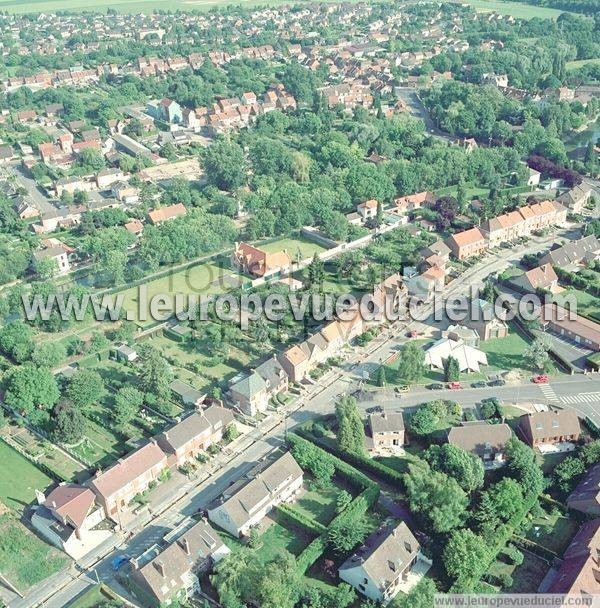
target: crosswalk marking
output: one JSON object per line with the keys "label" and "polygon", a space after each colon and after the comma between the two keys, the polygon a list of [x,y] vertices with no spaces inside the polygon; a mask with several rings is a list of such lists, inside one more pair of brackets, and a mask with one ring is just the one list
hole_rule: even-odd
{"label": "crosswalk marking", "polygon": [[562,396],[561,401],[566,404],[589,403],[600,402],[600,392],[592,392],[590,393],[581,393],[574,395]]}
{"label": "crosswalk marking", "polygon": [[539,384],[538,386],[546,399],[550,401],[559,401],[559,400],[554,390],[550,384]]}

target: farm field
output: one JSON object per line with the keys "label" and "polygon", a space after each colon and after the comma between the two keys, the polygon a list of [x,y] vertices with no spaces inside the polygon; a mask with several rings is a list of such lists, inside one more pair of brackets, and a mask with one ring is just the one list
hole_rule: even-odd
{"label": "farm field", "polygon": [[527,19],[535,18],[533,17],[556,19],[564,11],[556,9],[541,7],[518,2],[505,2],[501,0],[464,0],[464,2],[470,5],[478,12],[496,12],[500,14],[513,16],[514,18]]}
{"label": "farm field", "polygon": [[32,463],[4,442],[0,440],[0,461],[2,465],[0,469],[0,501],[9,507],[19,512],[35,499],[35,489],[43,491],[52,484],[53,480],[41,471]]}
{"label": "farm field", "polygon": [[587,59],[577,60],[571,61],[566,63],[566,69],[576,69],[581,67],[587,64],[600,64],[600,58],[595,58],[591,59]]}

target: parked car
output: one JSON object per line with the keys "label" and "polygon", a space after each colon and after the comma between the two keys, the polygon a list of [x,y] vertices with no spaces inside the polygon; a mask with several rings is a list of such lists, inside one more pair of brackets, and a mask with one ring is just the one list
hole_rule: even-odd
{"label": "parked car", "polygon": [[547,375],[543,374],[539,374],[541,375],[534,376],[532,379],[533,382],[537,384],[543,384],[548,383],[549,379]]}
{"label": "parked car", "polygon": [[430,390],[440,390],[444,388],[443,384],[439,383],[433,383],[431,384],[430,384],[426,387]]}
{"label": "parked car", "polygon": [[399,386],[394,389],[396,393],[403,393],[408,392],[410,387],[407,385],[403,385]]}
{"label": "parked car", "polygon": [[451,390],[455,390],[462,389],[462,386],[460,382],[450,382],[447,384],[447,388]]}
{"label": "parked car", "polygon": [[494,387],[500,386],[504,386],[506,383],[506,381],[501,379],[496,379],[487,383],[487,386]]}
{"label": "parked car", "polygon": [[419,333],[417,330],[412,330],[407,333],[407,337],[411,338],[415,338],[418,337]]}
{"label": "parked car", "polygon": [[483,388],[487,386],[486,382],[482,381],[476,381],[478,382],[473,382],[471,385],[472,388]]}
{"label": "parked car", "polygon": [[383,408],[380,406],[375,406],[371,408],[367,408],[366,413],[370,414],[379,413],[383,412]]}

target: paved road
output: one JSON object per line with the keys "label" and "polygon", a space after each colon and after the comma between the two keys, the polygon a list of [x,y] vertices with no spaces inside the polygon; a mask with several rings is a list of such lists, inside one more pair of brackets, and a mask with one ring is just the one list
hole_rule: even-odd
{"label": "paved road", "polygon": [[[51,608],[61,608],[84,589],[99,580],[115,585],[111,564],[113,558],[121,553],[136,557],[146,549],[163,538],[164,534],[219,496],[231,483],[246,472],[258,461],[283,444],[286,430],[317,416],[331,412],[337,396],[354,392],[360,386],[363,371],[376,369],[380,362],[401,346],[406,340],[407,329],[417,327],[419,323],[413,321],[409,323],[399,322],[381,334],[364,348],[347,347],[342,368],[333,370],[320,379],[318,384],[305,388],[298,399],[287,406],[287,411],[276,415],[268,430],[254,429],[244,441],[248,448],[236,455],[216,474],[197,487],[191,489],[177,502],[147,525],[137,530],[117,548],[96,564],[83,564],[85,571],[64,578],[61,589],[53,589],[48,585],[36,589],[25,599],[10,602],[10,608],[27,608],[41,605]],[[550,383],[549,387],[539,387],[530,383],[494,388],[492,393],[507,402],[530,401],[561,404],[560,398],[578,396],[582,403],[572,404],[583,414],[591,413],[600,417],[600,408],[596,414],[597,403],[587,400],[586,394],[600,393],[600,376],[589,377],[581,375]],[[446,296],[469,292],[471,286],[479,286],[488,275],[498,273],[526,253],[544,249],[553,238],[533,239],[526,245],[489,254],[481,263],[467,270],[444,291]],[[468,389],[460,391],[429,391],[421,387],[399,397],[382,391],[373,396],[360,397],[361,406],[366,409],[378,403],[396,408],[409,408],[435,397],[460,396],[460,402],[466,407],[472,407],[485,396],[491,396],[492,390]],[[434,310],[433,304],[422,309],[432,316],[441,305]]]}
{"label": "paved road", "polygon": [[47,197],[39,188],[34,180],[24,174],[16,162],[14,162],[2,168],[7,177],[14,177],[14,181],[20,186],[25,189],[31,202],[42,214],[56,209]]}

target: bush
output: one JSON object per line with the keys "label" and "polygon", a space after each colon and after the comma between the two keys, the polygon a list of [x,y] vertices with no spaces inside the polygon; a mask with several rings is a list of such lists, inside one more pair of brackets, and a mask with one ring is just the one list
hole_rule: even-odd
{"label": "bush", "polygon": [[510,588],[513,584],[513,579],[511,575],[507,573],[500,573],[496,577],[501,587],[504,589]]}
{"label": "bush", "polygon": [[516,565],[520,565],[523,563],[524,559],[523,553],[517,549],[514,545],[508,545],[504,551],[504,555],[505,555],[509,563]]}

